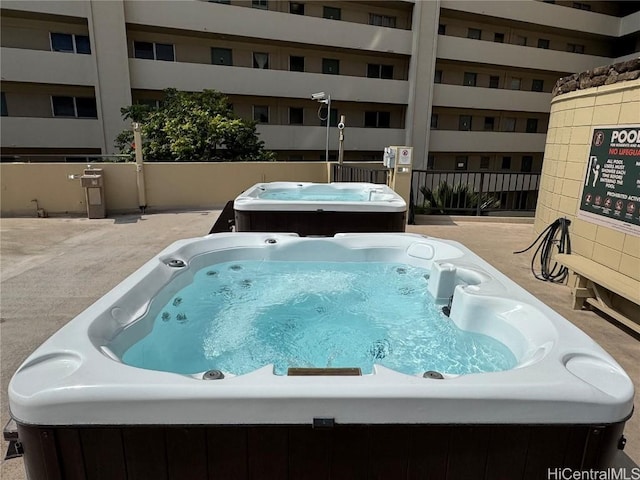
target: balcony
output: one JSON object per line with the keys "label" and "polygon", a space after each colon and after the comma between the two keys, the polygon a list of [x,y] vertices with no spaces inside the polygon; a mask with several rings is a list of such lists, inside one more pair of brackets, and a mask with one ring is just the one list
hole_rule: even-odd
{"label": "balcony", "polygon": [[309,98],[311,93],[321,91],[330,92],[332,99],[338,100],[398,104],[407,104],[409,85],[407,81],[373,79],[369,78],[285,71],[281,70],[267,70],[193,63],[171,62],[137,59],[132,58],[128,60],[131,79],[131,89],[161,90],[170,87],[188,91],[199,91],[205,89],[215,89],[229,95],[233,94],[291,98]]}
{"label": "balcony", "polygon": [[104,145],[100,120],[94,119],[57,118],[10,117],[2,117],[1,148],[27,147],[32,148],[100,148]]}
{"label": "balcony", "polygon": [[2,81],[38,83],[73,85],[83,85],[92,86],[96,84],[96,74],[93,55],[86,55],[57,52],[11,48],[3,47],[1,51],[2,57]]}
{"label": "balcony", "polygon": [[516,111],[548,113],[550,109],[551,93],[534,92],[461,86],[457,85],[435,84],[433,94],[433,106],[444,107],[489,110]]}
{"label": "balcony", "polygon": [[546,134],[498,132],[454,131],[432,130],[430,134],[429,152],[475,152],[482,153],[499,152],[503,153],[510,152],[544,152],[545,146]]}
{"label": "balcony", "polygon": [[[269,150],[315,150],[324,151],[326,143],[326,127],[307,126],[269,125],[262,124],[257,126],[257,131],[260,135],[260,139],[265,142],[265,148]],[[371,151],[381,151],[388,145],[403,145],[405,141],[405,129],[348,128],[346,128],[344,145],[345,151],[354,151],[358,150]],[[338,148],[338,128],[330,128],[329,137],[329,149],[335,152]]]}
{"label": "balcony", "polygon": [[457,61],[531,69],[559,72],[579,72],[588,70],[597,66],[610,64],[611,58],[544,49],[476,40],[451,36],[438,35],[437,58]]}
{"label": "balcony", "polygon": [[53,2],[49,0],[32,1],[16,0],[2,0],[2,9],[21,11],[36,14],[40,14],[63,15],[73,17],[87,17],[90,6],[88,1],[61,1]]}
{"label": "balcony", "polygon": [[216,4],[207,2],[170,2],[149,0],[142,2],[125,2],[125,14],[128,23],[150,26],[235,36],[262,39],[268,41],[280,41],[314,45],[330,45],[331,47],[410,55],[412,47],[412,32],[408,31],[312,17],[298,16],[292,22],[292,15],[286,13]]}
{"label": "balcony", "polygon": [[480,2],[476,0],[441,0],[441,8],[473,14],[493,17],[563,29],[609,36],[619,36],[620,18],[597,13],[578,10],[531,0],[512,2],[506,2],[502,0],[487,0]]}

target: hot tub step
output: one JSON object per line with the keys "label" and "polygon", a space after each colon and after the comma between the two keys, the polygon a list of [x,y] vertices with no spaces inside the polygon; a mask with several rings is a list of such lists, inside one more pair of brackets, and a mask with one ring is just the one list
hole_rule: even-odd
{"label": "hot tub step", "polygon": [[361,368],[297,368],[289,368],[287,374],[289,376],[362,376]]}

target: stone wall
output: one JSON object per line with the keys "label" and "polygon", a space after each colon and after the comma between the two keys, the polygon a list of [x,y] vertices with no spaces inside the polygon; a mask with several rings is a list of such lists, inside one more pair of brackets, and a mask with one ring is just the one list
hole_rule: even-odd
{"label": "stone wall", "polygon": [[598,87],[605,85],[609,85],[624,81],[634,80],[640,78],[640,58],[633,59],[618,63],[599,67],[583,72],[560,78],[557,82],[552,93],[553,97],[575,91]]}

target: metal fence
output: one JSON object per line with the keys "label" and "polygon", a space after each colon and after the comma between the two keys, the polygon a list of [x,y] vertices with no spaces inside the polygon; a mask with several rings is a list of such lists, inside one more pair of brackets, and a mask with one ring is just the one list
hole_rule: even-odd
{"label": "metal fence", "polygon": [[387,180],[388,170],[384,168],[366,167],[360,166],[333,164],[331,172],[331,181],[336,182],[361,182],[377,184],[387,184]]}
{"label": "metal fence", "polygon": [[430,214],[477,215],[497,211],[526,212],[535,210],[540,180],[540,173],[495,172],[479,171],[457,171],[413,170],[412,175],[412,202],[416,213]]}

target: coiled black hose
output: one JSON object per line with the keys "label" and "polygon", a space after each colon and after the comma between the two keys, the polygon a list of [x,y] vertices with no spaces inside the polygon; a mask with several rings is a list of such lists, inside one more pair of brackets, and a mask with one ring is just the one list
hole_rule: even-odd
{"label": "coiled black hose", "polygon": [[[559,218],[545,228],[531,245],[524,250],[513,252],[515,254],[523,253],[531,249],[536,243],[540,242],[531,260],[531,270],[536,279],[556,283],[563,283],[568,274],[568,269],[554,261],[553,267],[550,268],[553,246],[557,246],[557,253],[571,253],[571,243],[568,228],[571,222],[568,218]],[[539,255],[540,274],[536,273],[535,267],[536,259]]]}

